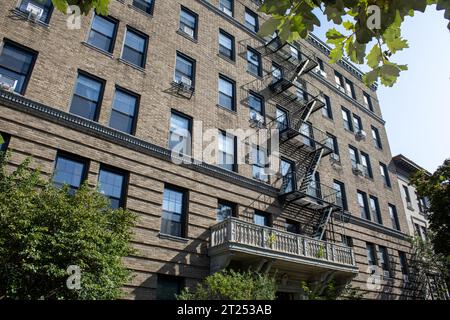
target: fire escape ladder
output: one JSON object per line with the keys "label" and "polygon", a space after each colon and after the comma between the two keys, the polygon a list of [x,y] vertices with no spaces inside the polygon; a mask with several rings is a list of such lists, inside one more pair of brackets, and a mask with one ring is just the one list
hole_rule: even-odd
{"label": "fire escape ladder", "polygon": [[333,209],[332,205],[331,207],[324,209],[324,212],[322,212],[321,220],[320,221],[315,232],[314,237],[315,238],[319,240],[322,240],[323,238],[324,233],[325,233],[328,222],[330,221],[333,210]]}

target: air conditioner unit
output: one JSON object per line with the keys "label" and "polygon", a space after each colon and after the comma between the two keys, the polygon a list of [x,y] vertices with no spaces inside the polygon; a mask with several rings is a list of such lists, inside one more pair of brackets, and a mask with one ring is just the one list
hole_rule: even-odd
{"label": "air conditioner unit", "polygon": [[15,89],[17,85],[17,80],[11,78],[4,75],[0,74],[0,88],[3,90],[10,92],[14,92]]}
{"label": "air conditioner unit", "polygon": [[181,84],[182,85],[184,89],[189,90],[192,88],[192,80],[189,78],[185,76],[181,76],[180,81],[179,79],[179,84]]}
{"label": "air conditioner unit", "polygon": [[330,158],[335,161],[338,162],[340,162],[340,157],[339,155],[335,153],[331,153]]}
{"label": "air conditioner unit", "polygon": [[182,26],[182,31],[187,34],[191,37],[193,38],[194,36],[194,30],[189,27],[185,25]]}
{"label": "air conditioner unit", "polygon": [[367,135],[365,131],[364,130],[360,130],[356,132],[355,137],[360,140],[363,139],[365,139]]}
{"label": "air conditioner unit", "polygon": [[256,124],[258,127],[262,127],[264,124],[264,117],[259,113],[253,110],[250,110],[250,121]]}
{"label": "air conditioner unit", "polygon": [[383,270],[383,277],[386,278],[390,278],[390,271],[386,270]]}
{"label": "air conditioner unit", "polygon": [[28,3],[26,10],[28,13],[28,17],[31,21],[35,22],[41,18],[43,14],[44,10],[40,7],[32,3]]}
{"label": "air conditioner unit", "polygon": [[363,176],[364,176],[364,166],[361,164],[356,164],[353,168],[353,172],[358,175]]}

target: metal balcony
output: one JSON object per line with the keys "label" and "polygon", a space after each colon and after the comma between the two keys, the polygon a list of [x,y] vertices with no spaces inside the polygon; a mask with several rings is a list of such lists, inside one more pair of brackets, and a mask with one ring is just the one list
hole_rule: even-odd
{"label": "metal balcony", "polygon": [[211,227],[211,238],[208,253],[211,258],[211,271],[214,272],[226,267],[231,259],[250,263],[254,262],[268,260],[272,262],[272,268],[302,273],[311,275],[331,271],[336,271],[342,275],[351,276],[358,272],[352,248],[346,246],[313,239],[305,236],[258,225],[240,220],[236,218],[230,218]]}
{"label": "metal balcony", "polygon": [[289,173],[283,177],[282,187],[280,188],[279,197],[280,201],[284,203],[295,203],[311,209],[320,210],[330,207],[337,211],[342,209],[342,198],[338,190],[315,181],[303,181],[301,182],[297,181],[295,173]]}

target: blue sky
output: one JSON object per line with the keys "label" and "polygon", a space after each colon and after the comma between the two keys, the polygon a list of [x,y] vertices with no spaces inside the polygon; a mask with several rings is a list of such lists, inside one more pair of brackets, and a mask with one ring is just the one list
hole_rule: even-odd
{"label": "blue sky", "polygon": [[[404,64],[408,64],[409,70],[401,73],[400,77],[396,84],[391,88],[380,86],[377,92],[386,126],[391,149],[393,156],[401,153],[429,171],[434,171],[446,158],[450,158],[450,33],[447,28],[447,22],[443,16],[443,11],[436,11],[432,6],[424,13],[416,13],[415,17],[406,19],[402,26],[402,34],[409,42],[409,48],[396,54],[393,60]],[[325,33],[329,28],[335,26],[324,18],[321,27],[314,30],[314,34],[326,41]],[[361,70],[368,70],[362,66]]]}

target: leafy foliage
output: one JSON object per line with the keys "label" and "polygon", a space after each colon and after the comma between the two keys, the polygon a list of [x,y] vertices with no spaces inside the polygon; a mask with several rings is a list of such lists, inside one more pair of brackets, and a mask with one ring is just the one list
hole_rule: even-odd
{"label": "leafy foliage", "polygon": [[[401,71],[407,70],[407,66],[395,63],[391,59],[393,54],[408,47],[407,41],[401,37],[401,26],[406,16],[413,17],[416,11],[425,12],[426,8],[435,4],[437,10],[444,10],[444,18],[450,20],[450,0],[326,0],[322,1],[314,0],[264,0],[260,11],[271,16],[261,27],[260,35],[265,36],[270,35],[277,31],[282,41],[291,42],[299,38],[306,38],[309,32],[314,30],[314,26],[320,26],[320,22],[313,10],[317,9],[321,10],[328,20],[338,25],[342,25],[348,33],[343,34],[333,28],[326,33],[327,41],[333,48],[330,54],[331,61],[335,63],[342,58],[344,54],[353,62],[359,64],[367,64],[372,70],[365,75],[364,80],[367,85],[371,85],[379,79],[384,86],[392,86],[396,81]],[[380,15],[378,19],[373,6],[378,6]],[[374,43],[367,55],[367,45]],[[450,21],[448,27],[450,30]]]}
{"label": "leafy foliage", "polygon": [[205,278],[203,282],[198,284],[195,292],[190,292],[187,288],[176,298],[179,300],[274,300],[276,296],[276,288],[275,279],[265,274],[248,271],[240,272],[230,270],[226,271],[217,272]]}
{"label": "leafy foliage", "polygon": [[87,15],[93,8],[99,14],[104,15],[108,15],[108,8],[110,0],[52,0],[53,5],[61,12],[66,13],[68,6],[75,5],[79,7],[81,11],[81,13]]}
{"label": "leafy foliage", "polygon": [[428,198],[430,205],[428,212],[428,217],[430,224],[429,228],[434,234],[432,240],[436,253],[439,253],[445,256],[450,260],[450,159],[448,159],[431,175],[430,175],[424,171],[417,172],[411,179],[411,183],[416,189],[419,196]]}
{"label": "leafy foliage", "polygon": [[[126,210],[113,210],[109,208],[108,199],[85,184],[73,195],[69,193],[67,188],[57,189],[48,181],[41,179],[39,171],[29,169],[30,159],[26,160],[9,175],[6,170],[7,156],[0,152],[0,299],[115,299],[121,294],[121,287],[131,273],[123,266],[122,258],[132,253],[130,246],[131,232],[130,228],[133,224],[134,216]],[[81,290],[69,290],[66,285],[68,276],[67,269],[71,265],[78,265],[81,270]]]}
{"label": "leafy foliage", "polygon": [[341,290],[337,288],[335,282],[332,280],[326,283],[324,288],[314,287],[309,285],[304,281],[301,282],[301,287],[304,295],[307,300],[360,300],[364,297],[364,292],[363,292],[349,284],[348,284]]}

